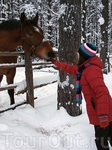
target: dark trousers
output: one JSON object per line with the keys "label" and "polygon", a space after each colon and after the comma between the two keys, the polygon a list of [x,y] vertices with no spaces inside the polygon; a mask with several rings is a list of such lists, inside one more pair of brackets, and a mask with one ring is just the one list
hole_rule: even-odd
{"label": "dark trousers", "polygon": [[105,128],[101,128],[98,124],[98,126],[94,126],[95,130],[95,140],[96,146],[98,150],[109,150],[109,142],[112,147],[112,122],[110,122],[109,126]]}

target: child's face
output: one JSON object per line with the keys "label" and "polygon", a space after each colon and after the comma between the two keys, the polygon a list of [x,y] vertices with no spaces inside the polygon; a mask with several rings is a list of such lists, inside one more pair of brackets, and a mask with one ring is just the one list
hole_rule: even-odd
{"label": "child's face", "polygon": [[79,62],[80,55],[78,51],[77,54],[77,59]]}
{"label": "child's face", "polygon": [[79,52],[77,52],[77,57],[76,55],[77,59],[77,63],[75,64],[78,64],[80,56]]}

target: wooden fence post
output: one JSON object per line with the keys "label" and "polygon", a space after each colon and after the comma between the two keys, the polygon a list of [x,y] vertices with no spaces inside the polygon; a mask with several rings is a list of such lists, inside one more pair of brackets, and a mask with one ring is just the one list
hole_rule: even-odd
{"label": "wooden fence post", "polygon": [[32,66],[32,62],[30,54],[25,52],[25,67],[26,81],[27,92],[26,93],[27,103],[31,105],[33,108],[34,106],[34,99],[33,84],[33,79]]}

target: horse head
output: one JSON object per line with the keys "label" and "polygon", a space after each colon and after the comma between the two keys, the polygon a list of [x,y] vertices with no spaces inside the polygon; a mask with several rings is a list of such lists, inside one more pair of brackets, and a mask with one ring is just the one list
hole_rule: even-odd
{"label": "horse head", "polygon": [[55,57],[55,52],[54,52],[52,47],[50,43],[47,41],[43,41],[44,37],[43,31],[42,30],[38,25],[38,14],[36,14],[36,15],[32,20],[28,20],[27,17],[26,18],[24,11],[21,15],[20,19],[21,23],[21,31],[22,41],[22,45],[25,51],[32,54],[41,59],[44,59],[48,61],[53,60],[51,59]]}

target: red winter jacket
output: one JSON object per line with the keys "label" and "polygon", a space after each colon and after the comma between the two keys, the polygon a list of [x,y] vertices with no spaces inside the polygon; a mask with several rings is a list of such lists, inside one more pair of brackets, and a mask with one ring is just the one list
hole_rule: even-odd
{"label": "red winter jacket", "polygon": [[[108,89],[105,84],[103,78],[102,67],[102,63],[99,57],[95,56],[96,57],[92,57],[85,62],[85,63],[90,62],[91,65],[87,67],[83,70],[81,78],[82,92],[83,92],[86,103],[87,115],[88,113],[89,120],[91,124],[95,125],[99,125],[99,120],[98,116],[101,115],[108,115],[109,119],[109,123],[110,122],[112,121],[112,99],[109,93]],[[62,70],[74,76],[76,76],[78,71],[78,67],[76,66],[75,66],[61,62],[56,61],[55,65],[58,67]]]}

